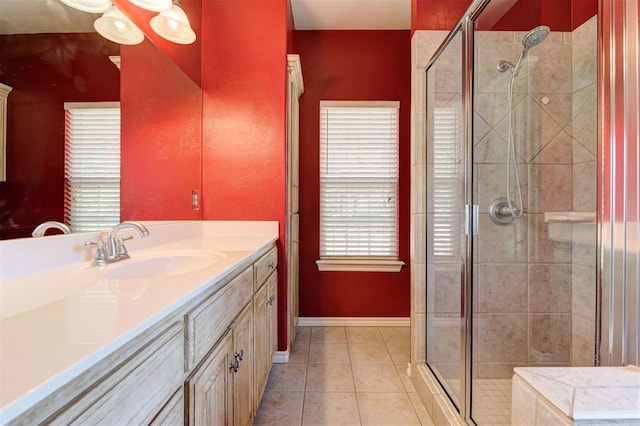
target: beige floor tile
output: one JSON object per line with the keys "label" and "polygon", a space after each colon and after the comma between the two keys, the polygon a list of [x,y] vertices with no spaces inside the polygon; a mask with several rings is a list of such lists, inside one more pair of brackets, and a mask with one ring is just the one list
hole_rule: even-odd
{"label": "beige floor tile", "polygon": [[311,330],[311,344],[328,343],[347,343],[345,329],[345,327],[313,327]]}
{"label": "beige floor tile", "polygon": [[307,372],[306,391],[319,392],[355,392],[354,381],[351,366],[350,364],[309,364]]}
{"label": "beige floor tile", "polygon": [[410,348],[410,342],[406,341],[387,341],[386,344],[389,352],[395,364],[401,364],[405,365],[409,362]]}
{"label": "beige floor tile", "polygon": [[405,392],[405,389],[394,365],[392,364],[353,364],[352,366],[355,385],[357,392]]}
{"label": "beige floor tile", "polygon": [[296,342],[293,347],[289,357],[289,363],[308,363],[309,343],[309,338],[300,340],[301,339],[296,338]]}
{"label": "beige floor tile", "polygon": [[349,351],[352,364],[363,363],[392,363],[392,359],[384,343],[382,342],[374,342],[370,343],[349,343]]}
{"label": "beige floor tile", "polygon": [[305,342],[308,343],[310,339],[311,333],[311,327],[298,327],[296,333],[296,339],[295,343],[301,343]]}
{"label": "beige floor tile", "polygon": [[424,426],[435,426],[435,425],[419,395],[414,392],[409,392],[408,395],[411,402],[416,412],[421,424]]}
{"label": "beige floor tile", "polygon": [[382,335],[384,340],[387,342],[391,341],[410,342],[410,327],[378,327]]}
{"label": "beige floor tile", "polygon": [[345,329],[348,343],[359,343],[378,342],[383,341],[382,336],[378,327],[346,327]]}
{"label": "beige floor tile", "polygon": [[360,421],[356,397],[355,393],[315,392],[305,392],[304,408],[302,422],[302,426],[356,426],[360,425]]}
{"label": "beige floor tile", "polygon": [[358,392],[357,396],[362,425],[404,426],[415,425],[420,425],[420,422],[407,393],[362,393]]}
{"label": "beige floor tile", "polygon": [[331,426],[338,425],[382,425],[386,426],[423,424],[430,426],[434,425],[406,372],[407,365],[403,353],[408,352],[409,342],[408,327],[300,327],[288,364],[274,364],[254,425],[298,426],[303,425]]}
{"label": "beige floor tile", "polygon": [[305,384],[307,365],[305,364],[273,364],[271,370],[267,383],[265,391],[305,391]]}
{"label": "beige floor tile", "polygon": [[318,343],[310,343],[309,352],[308,363],[315,363],[348,364],[350,361],[348,345],[345,343],[328,344]]}
{"label": "beige floor tile", "polygon": [[407,365],[396,364],[395,366],[399,376],[404,386],[405,390],[409,393],[413,393],[417,392],[417,391],[411,379],[407,374]]}
{"label": "beige floor tile", "polygon": [[293,392],[265,391],[262,398],[260,405],[255,417],[254,426],[298,426],[301,424],[304,396],[304,392]]}

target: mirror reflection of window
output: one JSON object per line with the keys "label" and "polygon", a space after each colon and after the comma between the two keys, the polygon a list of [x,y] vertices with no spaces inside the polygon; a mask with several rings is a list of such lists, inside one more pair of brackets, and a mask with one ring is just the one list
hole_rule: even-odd
{"label": "mirror reflection of window", "polygon": [[85,232],[111,228],[120,222],[120,102],[103,102],[101,103],[65,103],[65,222],[69,224],[73,232]]}

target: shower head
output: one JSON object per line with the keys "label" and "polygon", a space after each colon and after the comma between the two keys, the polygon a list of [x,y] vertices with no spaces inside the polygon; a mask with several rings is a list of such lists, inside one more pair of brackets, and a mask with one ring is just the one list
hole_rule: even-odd
{"label": "shower head", "polygon": [[550,30],[549,26],[539,26],[534,28],[530,31],[523,37],[522,42],[523,46],[527,49],[537,45],[541,43],[548,37]]}
{"label": "shower head", "polygon": [[522,43],[524,48],[518,60],[515,65],[509,61],[503,60],[499,61],[497,65],[497,70],[500,72],[504,72],[510,69],[513,77],[517,76],[520,70],[520,68],[527,56],[529,49],[543,42],[548,36],[550,32],[550,28],[547,26],[538,26],[529,31],[522,39]]}

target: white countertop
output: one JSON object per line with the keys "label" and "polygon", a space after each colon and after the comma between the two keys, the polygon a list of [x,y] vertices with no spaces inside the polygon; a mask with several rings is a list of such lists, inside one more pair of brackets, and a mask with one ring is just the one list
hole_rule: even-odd
{"label": "white countertop", "polygon": [[634,366],[625,367],[519,367],[514,369],[515,374],[519,376],[567,416],[575,420],[640,419],[640,369]]}
{"label": "white countertop", "polygon": [[[136,235],[127,245],[131,258],[98,269],[86,267],[91,263],[92,251],[82,246],[84,241],[98,239],[97,233],[4,241],[0,242],[1,267],[0,272],[0,425],[8,422],[59,388],[186,303],[212,287],[257,252],[271,244],[278,238],[278,222],[203,221],[198,222],[156,223],[145,222],[150,232],[150,237],[140,239],[134,230],[122,230],[121,235]],[[214,262],[189,272],[146,279],[111,279],[102,274],[110,268],[120,267],[129,262],[155,256],[189,252],[202,253],[215,253]]]}

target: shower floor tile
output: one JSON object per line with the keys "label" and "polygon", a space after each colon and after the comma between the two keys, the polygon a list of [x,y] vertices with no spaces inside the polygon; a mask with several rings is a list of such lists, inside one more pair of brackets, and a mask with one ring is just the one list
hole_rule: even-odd
{"label": "shower floor tile", "polygon": [[511,425],[511,389],[512,383],[511,379],[473,379],[473,400],[472,417],[479,426],[488,425]]}

